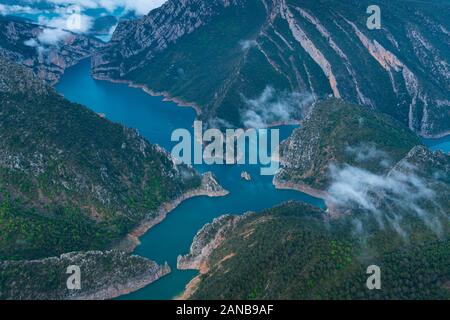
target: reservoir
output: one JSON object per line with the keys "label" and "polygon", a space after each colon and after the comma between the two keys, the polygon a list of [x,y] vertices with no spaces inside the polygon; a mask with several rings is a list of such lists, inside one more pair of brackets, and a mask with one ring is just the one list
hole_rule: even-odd
{"label": "reservoir", "polygon": [[[290,200],[304,201],[316,206],[324,206],[323,201],[296,191],[276,190],[272,184],[272,176],[259,176],[259,167],[255,165],[221,165],[213,166],[201,165],[194,167],[200,172],[212,171],[221,185],[231,193],[227,196],[218,198],[198,197],[186,201],[170,213],[164,221],[147,232],[141,239],[141,245],[136,248],[135,254],[146,257],[161,264],[167,261],[172,269],[172,273],[152,284],[138,291],[122,297],[119,299],[172,299],[183,291],[187,283],[197,275],[197,271],[180,271],[176,269],[176,259],[178,255],[188,253],[193,237],[202,226],[223,214],[242,214],[248,211],[260,211]],[[141,89],[131,88],[124,84],[116,84],[104,81],[96,81],[90,76],[90,60],[86,60],[66,71],[56,89],[68,99],[86,106],[99,114],[103,114],[110,120],[138,130],[149,142],[157,144],[170,151],[176,143],[170,141],[173,130],[181,128],[192,130],[195,113],[193,109],[185,107],[179,107],[175,103],[163,101],[162,97],[150,96]],[[430,149],[450,152],[450,136],[434,140],[422,140]],[[284,126],[280,128],[280,140],[287,138],[295,126]],[[251,174],[252,181],[244,181],[240,176],[244,170]]]}
{"label": "reservoir", "polygon": [[[163,222],[151,229],[141,239],[141,245],[137,247],[134,253],[148,258],[161,264],[167,261],[172,269],[172,273],[152,284],[138,291],[122,297],[120,299],[172,299],[183,291],[187,283],[199,273],[195,271],[181,271],[176,269],[176,259],[178,255],[188,253],[192,240],[197,232],[203,225],[224,214],[242,214],[248,211],[260,211],[290,200],[296,200],[306,202],[316,206],[324,207],[323,201],[297,191],[283,190],[276,190],[272,183],[272,176],[261,176],[258,165],[200,165],[194,167],[200,172],[212,171],[221,185],[231,193],[227,196],[217,198],[199,197],[188,200],[171,212]],[[66,71],[56,89],[68,99],[84,105],[112,121],[135,129],[151,143],[157,144],[170,151],[176,143],[170,141],[173,130],[181,128],[192,130],[195,114],[193,109],[179,106],[171,102],[163,101],[163,97],[150,96],[141,89],[131,88],[127,85],[94,80],[90,75],[90,60],[85,60]],[[279,127],[281,140],[287,138],[295,127],[291,126]],[[246,181],[240,177],[243,171],[247,171],[252,176],[252,181]]]}

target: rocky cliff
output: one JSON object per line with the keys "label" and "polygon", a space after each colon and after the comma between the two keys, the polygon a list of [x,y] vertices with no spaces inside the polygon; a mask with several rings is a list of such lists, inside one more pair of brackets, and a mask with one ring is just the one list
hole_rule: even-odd
{"label": "rocky cliff", "polygon": [[103,46],[102,42],[93,38],[64,31],[56,30],[13,18],[0,16],[0,56],[23,65],[32,70],[40,79],[44,80],[49,84],[55,84],[64,72],[65,69],[76,64],[81,60],[91,56],[94,52]]}
{"label": "rocky cliff", "polygon": [[[172,0],[140,19],[120,23],[110,44],[96,55],[94,61],[94,73],[97,78],[127,80],[172,97],[198,106],[202,113],[201,117],[221,126],[240,125],[264,125],[283,120],[302,117],[312,102],[332,96],[389,114],[419,134],[425,136],[439,136],[450,132],[450,98],[448,94],[450,87],[450,45],[449,5],[447,1],[417,2],[404,0],[395,2],[381,1],[377,3],[381,7],[382,29],[370,30],[366,27],[367,7],[373,3],[369,1],[310,0],[301,2],[288,0],[220,0],[211,1],[189,0]],[[284,106],[286,112],[279,113],[276,106]],[[257,109],[255,102],[264,103],[264,108]]]}
{"label": "rocky cliff", "polygon": [[207,224],[200,230],[198,232],[194,238],[188,255],[178,256],[177,261],[177,268],[181,270],[194,269],[200,270],[203,274],[207,271],[209,258],[214,249],[216,249],[227,237],[233,230],[239,222],[245,216],[235,216],[225,215],[215,219],[211,223]]}

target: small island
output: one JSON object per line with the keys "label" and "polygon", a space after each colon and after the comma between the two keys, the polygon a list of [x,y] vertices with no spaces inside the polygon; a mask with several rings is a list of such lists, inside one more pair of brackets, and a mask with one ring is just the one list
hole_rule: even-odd
{"label": "small island", "polygon": [[241,178],[247,181],[251,181],[252,179],[249,173],[245,171],[244,170],[241,174]]}

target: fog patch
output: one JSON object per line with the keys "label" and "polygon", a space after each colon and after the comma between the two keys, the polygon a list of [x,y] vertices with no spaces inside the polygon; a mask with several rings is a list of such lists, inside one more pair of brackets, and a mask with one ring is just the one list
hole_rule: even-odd
{"label": "fog patch", "polygon": [[[437,214],[428,213],[426,206],[430,205],[448,218],[447,214],[441,210],[436,200],[436,193],[430,188],[425,180],[414,173],[414,170],[408,173],[392,170],[388,175],[379,175],[357,167],[346,164],[340,167],[334,165],[330,166],[331,184],[327,191],[331,202],[336,208],[355,210],[368,214],[376,219],[380,228],[389,226],[405,239],[408,234],[402,227],[402,221],[406,215],[411,215],[420,219],[427,226],[438,235],[441,235],[443,230]],[[354,233],[363,234],[363,226],[360,220],[354,220]],[[409,168],[414,169],[413,165],[408,164]]]}
{"label": "fog patch", "polygon": [[355,161],[359,163],[362,163],[370,161],[378,161],[381,166],[387,168],[391,166],[392,162],[387,153],[382,150],[377,149],[374,143],[366,143],[356,146],[347,146],[345,150],[347,154],[353,156]]}
{"label": "fog patch", "polygon": [[255,40],[243,40],[239,42],[239,44],[242,50],[245,51],[253,47],[257,46],[257,41]]}
{"label": "fog patch", "polygon": [[308,108],[311,106],[314,100],[312,95],[309,93],[278,91],[271,86],[267,86],[259,96],[253,99],[249,99],[243,96],[242,97],[246,107],[246,109],[241,112],[242,121],[245,127],[250,128],[263,128],[273,124],[282,123],[286,123],[299,118],[303,117]]}

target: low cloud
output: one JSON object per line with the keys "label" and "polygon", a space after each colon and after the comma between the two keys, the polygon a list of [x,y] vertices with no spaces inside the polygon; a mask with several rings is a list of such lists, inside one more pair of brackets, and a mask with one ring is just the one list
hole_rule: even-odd
{"label": "low cloud", "polygon": [[64,15],[49,19],[43,16],[39,17],[39,24],[49,27],[61,30],[64,30],[77,33],[84,33],[88,32],[91,28],[93,24],[93,18],[89,17],[89,16],[77,13],[68,13]]}
{"label": "low cloud", "polygon": [[[90,9],[103,9],[111,13],[118,9],[122,9],[128,12],[133,12],[138,15],[146,15],[152,10],[164,4],[168,0],[48,0],[44,2],[46,2],[54,5],[60,7],[74,6],[74,5],[79,7],[83,10]],[[29,0],[35,3],[42,2],[42,0]]]}
{"label": "low cloud", "polygon": [[[45,28],[38,36],[37,38],[40,44],[45,45],[55,45],[59,42],[64,40],[64,39],[70,35],[68,32],[60,29],[57,29]],[[31,41],[33,40],[32,38]]]}
{"label": "low cloud", "polygon": [[[339,167],[332,165],[330,171],[332,181],[328,191],[331,203],[338,208],[355,210],[368,214],[376,219],[380,227],[390,226],[402,236],[407,238],[407,231],[402,228],[402,221],[406,215],[412,215],[420,219],[432,230],[437,234],[442,234],[442,227],[437,213],[431,213],[427,211],[430,206],[440,211],[439,205],[436,200],[436,192],[430,188],[425,180],[414,173],[414,166],[408,165],[412,171],[408,173],[393,170],[387,175],[379,175],[357,167],[346,165]],[[355,232],[362,233],[362,226],[356,217]]]}
{"label": "low cloud", "polygon": [[42,13],[42,10],[38,10],[29,6],[15,5],[10,5],[0,4],[0,15],[4,15],[25,14],[33,14]]}
{"label": "low cloud", "polygon": [[249,99],[243,96],[241,96],[246,106],[246,108],[241,115],[246,128],[262,128],[274,123],[281,122],[288,122],[303,116],[305,112],[312,104],[314,100],[312,95],[310,93],[306,93],[279,91],[275,90],[272,86],[267,86],[264,90],[261,95],[253,99]]}
{"label": "low cloud", "polygon": [[362,163],[370,161],[376,161],[382,166],[386,168],[391,166],[392,162],[387,153],[382,150],[376,148],[375,144],[371,143],[365,143],[367,144],[362,144],[355,146],[347,146],[345,150],[347,154],[353,156],[355,161],[359,163]]}
{"label": "low cloud", "polygon": [[244,40],[239,42],[240,45],[242,50],[244,50],[244,51],[256,46],[257,46],[257,42],[254,40]]}

